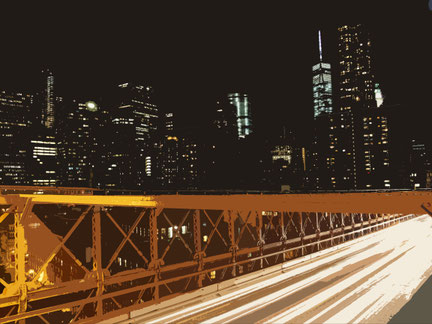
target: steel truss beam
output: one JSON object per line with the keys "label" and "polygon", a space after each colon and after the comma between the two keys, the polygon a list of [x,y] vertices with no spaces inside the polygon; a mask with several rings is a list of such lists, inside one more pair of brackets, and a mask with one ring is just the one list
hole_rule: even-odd
{"label": "steel truss beam", "polygon": [[[18,196],[0,196],[0,203],[11,206],[0,217],[1,222],[10,214],[15,214],[16,266],[18,270],[14,281],[21,287],[8,296],[0,296],[0,310],[7,309],[1,322],[36,317],[45,322],[47,318],[42,315],[71,309],[73,321],[86,319],[93,321],[112,316],[120,312],[135,309],[173,297],[193,287],[199,288],[218,280],[223,280],[255,269],[256,262],[262,268],[339,243],[394,224],[398,221],[409,219],[415,215],[402,216],[404,209],[394,207],[398,215],[382,215],[353,208],[352,213],[343,209],[343,200],[331,206],[323,201],[317,210],[297,210],[298,204],[291,208],[288,203],[296,195],[272,197],[259,196],[253,201],[245,197],[240,197],[236,208],[234,203],[238,197],[211,197],[226,204],[213,209],[213,202],[206,197],[196,202],[196,209],[189,195],[180,201],[177,197],[115,197],[110,200],[106,197],[68,196],[54,196],[22,195]],[[32,214],[32,207],[38,204],[73,204],[88,205],[43,263],[34,279],[27,281],[23,275],[25,247],[18,243],[24,241],[27,234],[20,230],[22,219]],[[74,262],[87,273],[85,277],[52,286],[34,288],[41,272],[50,264],[61,249],[71,256]],[[86,269],[72,251],[66,248],[65,244],[87,215],[91,215],[92,231],[92,249],[93,267],[91,272]],[[148,268],[121,271],[111,276],[109,269],[128,241]],[[103,218],[109,219],[121,236],[119,243],[107,258],[103,267],[103,249],[101,223]],[[148,259],[132,240],[132,235],[147,214],[149,218],[148,237],[150,248]],[[142,208],[126,232],[122,229],[122,217],[115,219],[108,210],[112,206]],[[165,265],[165,258],[177,237],[194,259]],[[166,247],[159,256],[159,235],[162,225],[157,220],[162,220],[177,229]],[[419,205],[411,207],[414,212],[430,207],[425,199],[432,196],[403,193],[402,197],[413,203],[423,202]],[[193,226],[193,246],[189,246],[180,230],[190,215]],[[226,250],[216,255],[206,256],[207,248],[216,246],[215,236],[219,236]],[[207,242],[203,245],[201,216],[210,222],[211,230]],[[239,243],[247,230],[255,244],[239,249]],[[51,300],[58,297],[58,305],[52,304],[38,309],[33,301]],[[84,298],[72,301],[64,302],[68,296],[87,291]],[[178,224],[172,221],[169,211],[181,209]],[[222,234],[220,226],[224,222],[227,226],[227,238]],[[298,199],[306,203],[313,198],[300,195]],[[169,294],[161,298],[160,291],[163,285]],[[90,314],[87,309],[89,304],[93,304],[95,312]],[[251,203],[246,209],[241,203],[246,201]],[[392,209],[388,205],[376,212]],[[210,211],[216,215],[217,219],[213,222]],[[367,200],[361,193],[360,201]],[[382,198],[387,204],[390,199]],[[256,208],[259,204],[261,198],[261,208]]]}

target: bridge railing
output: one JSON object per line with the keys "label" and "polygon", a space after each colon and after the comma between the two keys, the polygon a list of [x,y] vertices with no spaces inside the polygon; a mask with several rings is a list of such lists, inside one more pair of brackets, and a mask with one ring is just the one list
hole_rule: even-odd
{"label": "bridge railing", "polygon": [[[419,201],[428,201],[429,197],[416,194],[403,196],[406,202],[416,204],[412,214],[395,213],[392,204],[382,196],[384,207],[375,213],[357,208],[369,198],[359,197],[360,202],[352,201],[352,213],[342,196],[264,196],[259,195],[229,196],[116,196],[66,195],[0,195],[0,237],[2,241],[1,255],[4,271],[0,282],[5,287],[0,297],[0,323],[28,319],[52,323],[83,321],[94,321],[121,314],[177,296],[184,293],[329,247],[385,227],[420,213]],[[400,200],[402,196],[393,196],[394,201]]]}

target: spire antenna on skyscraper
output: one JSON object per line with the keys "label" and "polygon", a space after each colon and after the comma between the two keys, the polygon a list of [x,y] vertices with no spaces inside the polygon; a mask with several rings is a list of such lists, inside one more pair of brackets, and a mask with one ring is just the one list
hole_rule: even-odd
{"label": "spire antenna on skyscraper", "polygon": [[320,61],[321,63],[323,59],[322,58],[322,41],[321,36],[321,32],[320,30],[318,31],[319,49]]}

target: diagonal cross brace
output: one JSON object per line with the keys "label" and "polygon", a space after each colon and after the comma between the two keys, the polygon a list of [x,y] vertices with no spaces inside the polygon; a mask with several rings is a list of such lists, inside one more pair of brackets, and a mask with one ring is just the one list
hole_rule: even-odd
{"label": "diagonal cross brace", "polygon": [[[124,237],[127,237],[127,235],[124,231],[118,224],[110,214],[107,210],[104,210],[106,214],[111,221],[121,233]],[[131,245],[136,251],[141,258],[148,264],[149,262],[147,259],[131,240],[130,241],[130,237],[128,240]]]}
{"label": "diagonal cross brace", "polygon": [[294,228],[298,235],[299,233],[299,231],[296,225],[293,220],[293,218],[295,214],[294,212],[288,212],[289,221],[285,228],[285,233],[288,233],[290,227]]}
{"label": "diagonal cross brace", "polygon": [[[251,214],[251,211],[249,211],[247,217],[246,217],[244,225],[243,225],[238,237],[236,241],[236,245],[238,246],[240,240],[244,232],[245,228],[247,228],[248,223],[247,222]],[[241,219],[241,217],[238,211],[237,214]],[[265,231],[264,235],[265,237],[266,232]],[[264,239],[264,237],[262,238]]]}
{"label": "diagonal cross brace", "polygon": [[221,214],[220,214],[215,224],[213,222],[205,210],[203,210],[203,211],[207,218],[210,222],[213,227],[213,228],[209,236],[208,240],[204,249],[203,252],[205,252],[211,241],[213,237],[215,232],[217,233],[225,245],[226,246],[228,247],[228,244],[220,233],[218,229],[219,224],[224,214],[222,211]]}
{"label": "diagonal cross brace", "polygon": [[[68,249],[66,249],[65,244],[88,213],[91,209],[94,206],[89,206],[79,217],[75,223],[64,237],[56,247],[45,262],[40,268],[38,272],[32,281],[32,283],[35,283],[36,281],[40,276],[40,275],[45,267],[49,264],[62,247],[70,254]],[[82,266],[81,262],[74,257],[73,256],[73,260],[87,273],[89,272],[86,268]]]}
{"label": "diagonal cross brace", "polygon": [[[173,235],[173,236],[170,241],[161,258],[163,260],[165,257],[176,237],[179,237],[188,251],[193,255],[193,253],[189,246],[180,235]],[[181,222],[178,226],[181,228],[189,215],[191,211],[192,210],[188,210]],[[162,212],[162,214],[165,218],[171,227],[175,228],[174,227],[173,223],[171,222],[164,212]]]}
{"label": "diagonal cross brace", "polygon": [[138,225],[141,220],[145,214],[147,210],[148,209],[144,209],[139,215],[133,224],[128,233],[127,236],[122,233],[124,236],[123,240],[122,241],[119,245],[114,253],[111,258],[106,268],[107,269],[109,269],[116,258],[126,243],[127,241],[131,242],[131,238],[130,237],[133,232]]}

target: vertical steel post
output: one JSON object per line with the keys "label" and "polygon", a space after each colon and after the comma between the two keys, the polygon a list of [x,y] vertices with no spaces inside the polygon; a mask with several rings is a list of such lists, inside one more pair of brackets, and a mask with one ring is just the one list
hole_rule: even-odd
{"label": "vertical steel post", "polygon": [[[197,261],[198,265],[198,272],[202,271],[204,267],[203,264],[203,258],[204,256],[202,250],[202,240],[201,229],[200,214],[200,210],[198,209],[196,210],[195,210],[193,215],[194,237],[194,246],[195,250],[194,259]],[[200,289],[203,285],[204,274],[199,274],[197,280],[198,286]]]}
{"label": "vertical steel post", "polygon": [[303,216],[302,218],[303,212],[299,212],[300,231],[300,235],[301,249],[301,254],[303,257],[304,253],[304,246],[303,248],[304,242],[304,238],[305,234],[303,224]]}
{"label": "vertical steel post", "polygon": [[345,242],[345,223],[344,221],[345,217],[345,213],[341,213],[341,218],[342,234],[342,242]]}
{"label": "vertical steel post", "polygon": [[236,275],[236,264],[235,266],[236,259],[236,255],[238,247],[237,248],[235,237],[235,220],[233,216],[233,211],[229,210],[228,211],[224,210],[224,213],[228,212],[228,231],[230,242],[230,250],[232,254],[231,263],[233,263],[232,272],[232,276],[235,277]]}
{"label": "vertical steel post", "polygon": [[256,213],[258,224],[258,237],[259,235],[258,242],[257,242],[260,249],[260,268],[262,269],[264,265],[263,263],[263,259],[262,257],[264,253],[263,252],[263,246],[265,243],[263,237],[262,229],[263,229],[262,211],[256,212]]}
{"label": "vertical steel post", "polygon": [[158,258],[158,241],[157,216],[159,209],[153,208],[150,213],[149,227],[150,235],[150,261],[149,268],[154,271],[154,285],[155,283],[154,290],[153,299],[158,303],[160,296],[159,292],[160,292],[159,286],[160,274],[160,266]]}
{"label": "vertical steel post", "polygon": [[[331,211],[330,213],[329,220],[330,226],[329,224],[330,236],[331,240],[330,241],[331,246],[333,246],[333,228],[334,230],[333,223],[333,219]],[[326,216],[328,216],[328,214],[326,211]]]}
{"label": "vertical steel post", "polygon": [[[282,211],[280,214],[279,225],[280,223],[281,231],[281,238],[280,238],[282,242],[282,251],[284,251],[286,247],[286,242],[287,238],[285,230],[284,218],[285,212]],[[285,253],[286,252],[282,253],[282,260],[285,261],[286,259],[286,255]]]}
{"label": "vertical steel post", "polygon": [[316,232],[317,248],[317,252],[320,248],[320,237],[321,239],[320,232],[320,225],[318,212],[315,212],[316,222]]}
{"label": "vertical steel post", "polygon": [[[31,199],[27,199],[23,200],[20,199],[16,206],[14,214],[14,229],[15,259],[15,283],[19,288],[19,294],[18,313],[22,313],[26,312],[28,304],[28,297],[27,293],[28,291],[26,282],[25,269],[25,261],[27,250],[27,242],[25,238],[25,234],[24,227],[22,223],[23,217],[28,213],[31,203]],[[19,323],[25,323],[25,320],[20,320]]]}
{"label": "vertical steel post", "polygon": [[372,222],[371,221],[371,215],[372,214],[368,213],[368,217],[369,227],[369,234],[370,234],[372,230],[371,227]]}
{"label": "vertical steel post", "polygon": [[97,282],[97,289],[96,296],[98,296],[97,301],[97,306],[96,311],[98,317],[102,317],[103,313],[102,296],[104,288],[104,278],[102,264],[102,257],[101,234],[101,206],[95,206],[93,211],[92,224],[92,239],[93,247],[92,245],[93,259],[93,270],[96,274]]}

